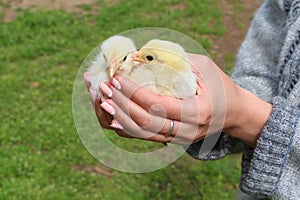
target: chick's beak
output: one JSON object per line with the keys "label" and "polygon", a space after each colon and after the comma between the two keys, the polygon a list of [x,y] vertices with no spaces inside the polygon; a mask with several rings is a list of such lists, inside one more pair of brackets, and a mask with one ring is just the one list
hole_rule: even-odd
{"label": "chick's beak", "polygon": [[113,62],[110,62],[109,67],[108,65],[109,75],[111,77],[113,77],[118,69],[118,65],[116,60],[115,59],[111,61]]}
{"label": "chick's beak", "polygon": [[138,51],[134,53],[133,53],[132,57],[132,61],[141,62],[139,63],[144,63],[145,62],[143,58],[142,57],[141,53]]}
{"label": "chick's beak", "polygon": [[109,72],[109,76],[112,77],[113,77],[117,69],[114,65],[110,65],[109,67],[108,65]]}

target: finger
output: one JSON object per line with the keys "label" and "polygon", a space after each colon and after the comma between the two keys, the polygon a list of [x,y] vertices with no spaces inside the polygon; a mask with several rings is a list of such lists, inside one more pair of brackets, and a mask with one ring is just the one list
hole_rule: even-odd
{"label": "finger", "polygon": [[121,89],[120,91],[126,96],[146,110],[147,112],[151,112],[151,114],[165,118],[173,119],[178,121],[192,123],[197,123],[200,115],[200,108],[198,108],[199,103],[196,95],[190,98],[184,99],[178,99],[173,97],[162,95],[157,94],[150,91],[143,87],[137,85],[131,81],[127,79],[122,77],[117,77],[120,78]]}
{"label": "finger", "polygon": [[111,98],[112,96],[112,88],[111,90],[112,86],[109,82],[103,82],[105,83],[101,83],[99,86],[99,89],[105,94],[106,94],[107,97]]}
{"label": "finger", "polygon": [[171,120],[167,120],[163,129],[161,129],[165,132],[163,133],[162,134],[168,137],[173,137],[173,140],[177,141],[181,141],[183,143],[187,144],[187,143],[191,144],[192,142],[200,139],[204,137],[205,137],[207,128],[205,127],[201,127],[196,125],[184,123],[176,121]]}
{"label": "finger", "polygon": [[[141,128],[148,131],[166,136],[170,136],[174,138],[178,137],[184,140],[193,141],[197,135],[198,131],[198,123],[192,124],[164,118],[153,115],[147,112],[137,104],[126,97],[119,91],[115,90],[113,93],[112,100],[114,102],[110,102],[111,105],[115,104]],[[174,122],[172,125],[172,121]],[[182,132],[179,134],[177,133]]]}
{"label": "finger", "polygon": [[[126,116],[130,118],[130,119],[137,127],[126,128],[134,132],[143,131],[138,129],[148,130],[153,133],[164,135],[169,132],[170,128],[170,120],[150,114],[134,102],[129,99],[125,96],[119,91],[113,88],[113,92],[112,99],[114,101],[107,100],[111,105],[115,104]],[[180,137],[184,139],[188,139],[189,141],[194,139],[196,135],[194,134],[185,134],[192,132],[197,132],[199,121],[199,115],[198,115],[191,118],[190,121],[194,120],[196,122],[191,124],[187,123],[183,123],[175,122],[174,130],[171,136],[176,137],[179,127],[181,128],[183,134]],[[191,113],[196,109],[194,105],[198,105],[192,102],[188,102],[188,105],[193,105],[186,108],[187,111],[191,110]],[[108,112],[113,114],[117,111],[112,112],[112,110],[108,110]]]}
{"label": "finger", "polygon": [[162,116],[161,109],[154,109],[152,106],[155,105],[159,105],[164,108],[168,117],[173,119],[180,120],[181,116],[181,107],[180,100],[176,98],[162,95],[156,94],[143,87],[139,86],[128,79],[118,76],[114,77],[120,82],[121,88],[121,92],[126,96],[131,99],[139,105],[143,107],[146,111],[149,111],[151,107],[152,107],[152,113],[158,116]]}
{"label": "finger", "polygon": [[120,136],[126,138],[135,138],[132,136],[127,134],[123,131],[118,129],[114,129],[115,132]]}
{"label": "finger", "polygon": [[112,100],[108,99],[104,101],[112,107],[105,108],[104,106],[103,108],[112,115],[113,115],[114,119],[116,120],[124,127],[123,132],[124,132],[132,136],[132,137],[143,138],[147,138],[152,135],[154,135],[154,134],[147,131],[145,131],[139,126],[124,112],[120,109],[118,105],[113,102]]}
{"label": "finger", "polygon": [[113,113],[114,119],[115,119],[125,128],[121,131],[128,135],[132,137],[138,138],[150,141],[163,142],[169,142],[171,141],[173,137],[167,137],[163,135],[160,135],[156,133],[151,132],[147,130],[143,129],[136,124],[130,117],[119,108],[117,104],[116,104],[111,100],[108,99],[104,101],[106,102],[112,106],[114,110],[114,112],[110,112],[112,111],[109,109],[107,110],[108,112]]}
{"label": "finger", "polygon": [[141,107],[126,97],[120,92],[118,90],[114,90],[113,96],[112,99],[124,113],[128,116],[140,127],[144,129],[149,130],[154,133],[158,133],[163,131],[162,130],[167,119],[152,115],[146,111]]}
{"label": "finger", "polygon": [[110,127],[112,127],[112,128],[121,130],[125,128],[116,120],[114,118],[111,122]]}
{"label": "finger", "polygon": [[[154,136],[146,138],[139,138],[140,139],[147,141],[163,143],[168,143],[173,142],[173,138],[169,137],[170,138],[166,137],[157,135],[154,135]],[[115,130],[116,133],[120,136],[126,138],[137,138],[139,137],[133,137],[132,135],[125,133],[130,131],[126,130],[125,131],[127,132],[124,132],[124,130]],[[179,140],[177,143],[179,144]]]}
{"label": "finger", "polygon": [[[114,110],[113,113],[111,109],[107,109],[107,112],[112,113],[114,114],[114,118],[121,124],[122,124],[123,129],[122,130],[118,130],[118,135],[128,138],[137,138],[149,141],[152,141],[164,143],[168,143],[168,142],[176,144],[190,144],[194,141],[196,141],[205,136],[205,132],[201,135],[197,134],[198,129],[194,126],[192,126],[185,124],[184,128],[181,129],[177,128],[178,132],[178,135],[177,133],[173,133],[169,135],[158,133],[158,134],[142,128],[140,127],[117,106],[113,101],[109,99],[105,101],[110,104]],[[176,125],[175,126],[174,132],[176,132]],[[177,126],[177,127],[181,127],[182,126]]]}
{"label": "finger", "polygon": [[[123,95],[120,91],[116,90],[114,90],[112,98],[112,99],[116,105],[117,104],[120,109],[128,116],[139,126],[144,129],[153,132],[151,133],[156,133],[166,135],[170,130],[170,120],[166,118],[166,113],[163,118],[155,115],[152,115],[152,111],[151,111],[153,107],[158,106],[156,105],[155,105],[151,107],[149,112],[147,112],[141,107]],[[172,133],[173,135],[171,136],[175,136],[177,131],[178,126],[174,126]],[[178,124],[180,124],[179,121]]]}
{"label": "finger", "polygon": [[102,128],[108,129],[112,129],[112,127],[110,127],[110,125],[113,119],[114,118],[102,109],[101,104],[102,103],[101,100],[98,100],[94,102],[94,107],[95,113],[97,117],[98,121]]}

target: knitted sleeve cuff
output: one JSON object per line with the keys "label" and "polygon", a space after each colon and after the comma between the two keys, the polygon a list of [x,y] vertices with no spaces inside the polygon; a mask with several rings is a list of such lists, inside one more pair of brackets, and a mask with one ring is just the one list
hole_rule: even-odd
{"label": "knitted sleeve cuff", "polygon": [[242,169],[242,174],[240,184],[241,190],[247,193],[260,194],[262,197],[267,196],[271,196],[274,191],[276,191],[278,183],[280,179],[287,160],[295,132],[296,126],[299,120],[300,113],[299,112],[299,108],[288,106],[283,98],[279,97],[275,97],[273,100],[273,109],[271,115],[266,124],[254,150],[250,148],[246,148],[243,156]]}

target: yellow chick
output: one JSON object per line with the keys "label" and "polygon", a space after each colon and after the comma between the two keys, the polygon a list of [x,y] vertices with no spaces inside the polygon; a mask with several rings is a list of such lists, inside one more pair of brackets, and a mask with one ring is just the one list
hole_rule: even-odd
{"label": "yellow chick", "polygon": [[186,52],[184,50],[180,45],[166,40],[152,39],[139,50],[135,52],[127,54],[123,59],[124,62],[114,69],[113,75],[117,74],[126,77],[140,85],[145,87],[152,91],[162,95],[166,95],[184,99],[190,97],[196,93],[196,78],[191,69]]}

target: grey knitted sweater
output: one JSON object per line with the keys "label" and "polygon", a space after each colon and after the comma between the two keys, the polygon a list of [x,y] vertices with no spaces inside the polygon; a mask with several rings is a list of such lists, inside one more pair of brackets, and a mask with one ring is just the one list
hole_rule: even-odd
{"label": "grey knitted sweater", "polygon": [[199,151],[202,141],[193,144],[186,150],[190,155],[197,159],[206,160],[218,159],[227,155],[241,150],[243,151],[242,168],[242,173],[240,181],[240,189],[249,195],[243,195],[239,198],[248,199],[300,199],[300,83],[299,79],[300,73],[300,0],[265,0],[258,10],[253,21],[245,40],[242,45],[237,56],[237,61],[231,77],[237,84],[253,93],[264,100],[272,103],[273,109],[270,117],[264,127],[255,149],[251,148],[242,142],[223,133],[214,148],[210,153],[203,155],[199,155]]}

